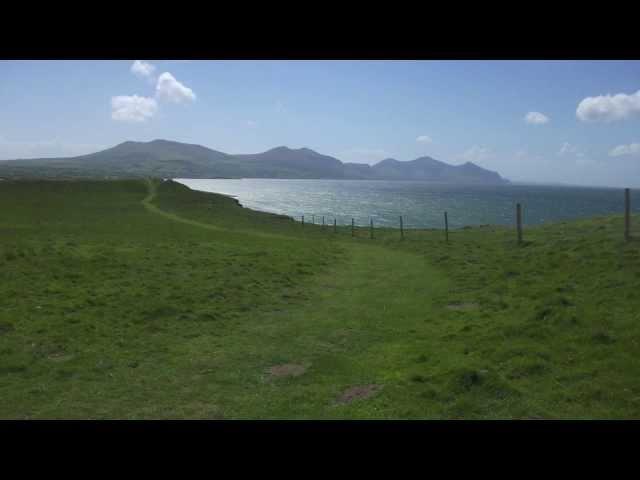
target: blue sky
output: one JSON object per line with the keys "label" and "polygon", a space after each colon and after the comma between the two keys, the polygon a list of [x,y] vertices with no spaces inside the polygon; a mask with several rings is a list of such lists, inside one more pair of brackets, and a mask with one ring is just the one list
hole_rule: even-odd
{"label": "blue sky", "polygon": [[131,61],[0,61],[0,159],[77,155],[91,152],[129,140],[146,141],[160,138],[199,144],[230,153],[254,153],[282,145],[310,148],[346,161],[372,163],[390,157],[406,161],[425,155],[454,164],[472,161],[514,180],[620,186],[640,186],[640,92],[640,61],[141,61]]}

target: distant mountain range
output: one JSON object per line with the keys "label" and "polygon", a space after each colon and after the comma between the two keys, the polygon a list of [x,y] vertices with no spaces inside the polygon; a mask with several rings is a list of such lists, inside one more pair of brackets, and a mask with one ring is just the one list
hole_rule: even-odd
{"label": "distant mountain range", "polygon": [[0,161],[0,177],[48,177],[65,178],[90,177],[113,178],[149,176],[167,178],[270,178],[419,180],[446,183],[469,184],[504,184],[509,182],[498,174],[470,162],[460,165],[452,165],[424,156],[411,161],[400,161],[390,158],[373,165],[354,163],[344,163],[333,157],[321,154],[307,148],[293,149],[282,146],[257,154],[227,154],[198,145],[162,140],[139,142],[128,141],[111,148],[91,154],[65,158],[43,158]]}

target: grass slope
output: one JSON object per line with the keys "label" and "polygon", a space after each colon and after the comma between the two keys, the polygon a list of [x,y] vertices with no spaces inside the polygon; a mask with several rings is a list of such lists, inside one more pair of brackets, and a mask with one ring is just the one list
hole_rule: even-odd
{"label": "grass slope", "polygon": [[638,350],[640,265],[640,242],[623,243],[621,217],[609,217],[526,229],[526,246],[516,246],[512,230],[489,227],[452,231],[448,246],[439,231],[407,231],[402,242],[396,230],[377,230],[374,241],[363,228],[352,239],[349,226],[338,230],[296,223],[290,219],[240,208],[232,198],[194,191],[174,182],[115,181],[25,182],[0,184],[0,296],[0,418],[637,418],[640,413],[640,355]]}

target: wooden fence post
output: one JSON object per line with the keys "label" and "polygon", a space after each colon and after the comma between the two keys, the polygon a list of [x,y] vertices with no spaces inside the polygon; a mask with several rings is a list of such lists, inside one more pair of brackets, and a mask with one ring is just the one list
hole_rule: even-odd
{"label": "wooden fence post", "polygon": [[313,213],[312,218],[312,222],[315,226],[315,216]]}
{"label": "wooden fence post", "polygon": [[325,218],[326,217],[322,216],[322,226],[323,230],[325,226]]}
{"label": "wooden fence post", "polygon": [[337,233],[337,222],[335,218],[334,219],[334,233]]}
{"label": "wooden fence post", "polygon": [[624,218],[625,226],[624,224],[625,232],[625,241],[629,241],[631,239],[630,224],[630,212],[631,208],[630,203],[630,189],[625,187],[625,220]]}
{"label": "wooden fence post", "polygon": [[400,216],[400,227],[401,239],[405,238],[404,237],[403,228],[403,218],[401,214]]}
{"label": "wooden fence post", "polygon": [[446,243],[450,242],[449,241],[448,230],[448,216],[446,211],[444,212],[445,228],[445,233]]}
{"label": "wooden fence post", "polygon": [[304,215],[302,215],[302,225],[304,228]]}
{"label": "wooden fence post", "polygon": [[522,244],[522,219],[521,204],[517,202],[516,208],[516,212],[517,232],[518,244]]}
{"label": "wooden fence post", "polygon": [[356,236],[354,234],[354,220],[352,217],[351,228],[351,235],[352,237]]}
{"label": "wooden fence post", "polygon": [[373,233],[373,220],[371,217],[370,222],[370,238],[372,239],[374,238]]}

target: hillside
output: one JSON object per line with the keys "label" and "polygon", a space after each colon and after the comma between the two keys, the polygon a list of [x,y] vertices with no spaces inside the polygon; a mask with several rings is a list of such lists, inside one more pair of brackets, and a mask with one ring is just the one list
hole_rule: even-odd
{"label": "hillside", "polygon": [[427,157],[421,157],[412,161],[403,162],[393,159],[386,159],[371,167],[371,177],[382,179],[413,180],[424,180],[445,183],[472,183],[495,184],[507,183],[498,173],[484,169],[470,162],[460,165],[452,165]]}
{"label": "hillside", "polygon": [[0,176],[10,178],[22,177],[67,178],[124,178],[139,177],[184,178],[277,178],[410,180],[421,180],[435,182],[473,184],[498,184],[509,183],[498,174],[471,163],[455,166],[427,157],[422,157],[411,161],[385,160],[375,165],[342,162],[336,158],[318,153],[308,148],[292,149],[282,146],[258,154],[228,154],[197,145],[161,140],[156,140],[149,142],[125,142],[107,150],[77,157],[28,159],[0,161]]}
{"label": "hillside", "polygon": [[251,171],[251,177],[274,178],[344,178],[344,164],[336,158],[320,154],[308,148],[292,149],[282,146],[257,154],[243,154],[234,156],[238,164]]}
{"label": "hillside", "polygon": [[150,142],[136,142],[128,141],[111,148],[91,154],[76,157],[29,159],[0,162],[0,175],[8,176],[79,177],[161,177],[192,176],[198,178],[212,174],[212,169],[219,173],[215,176],[235,176],[243,173],[231,156],[202,146],[161,140],[155,140]]}
{"label": "hillside", "polygon": [[225,196],[193,191],[176,182],[121,181],[6,181],[0,189],[2,212],[0,243],[0,376],[0,418],[11,419],[159,419],[532,419],[631,419],[640,417],[638,338],[640,334],[640,252],[638,239],[624,243],[620,215],[527,228],[524,246],[517,246],[513,228],[481,227],[451,231],[448,245],[441,230],[410,230],[401,241],[398,230],[377,229],[373,240],[366,228],[357,228],[353,239],[348,225],[332,230],[246,209]]}

